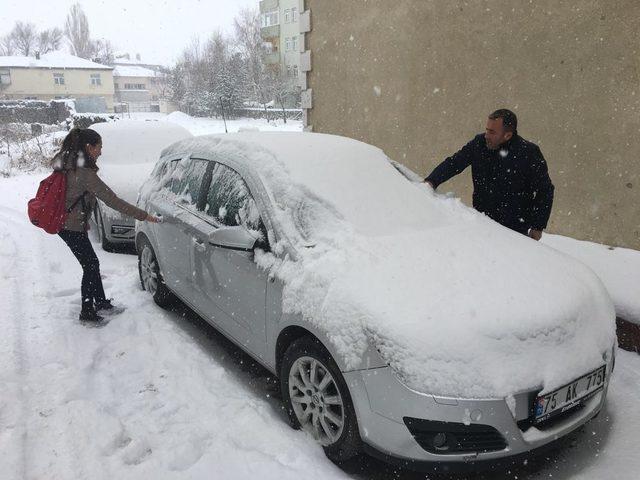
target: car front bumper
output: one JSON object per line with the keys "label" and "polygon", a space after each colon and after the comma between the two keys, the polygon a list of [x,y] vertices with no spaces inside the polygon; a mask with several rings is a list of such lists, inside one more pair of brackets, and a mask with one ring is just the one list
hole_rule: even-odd
{"label": "car front bumper", "polygon": [[[450,471],[472,469],[499,463],[511,463],[545,447],[586,423],[598,414],[604,405],[613,364],[613,358],[609,357],[606,362],[606,379],[603,388],[586,401],[580,408],[567,412],[564,416],[538,428],[530,426],[533,402],[538,392],[534,390],[517,394],[510,399],[508,405],[507,399],[463,399],[439,397],[414,391],[403,384],[389,367],[342,373],[349,386],[359,423],[360,434],[368,452],[388,461],[411,468]],[[409,428],[410,422],[453,426],[460,429],[476,429],[480,434],[470,437],[476,439],[478,448],[472,443],[467,445],[464,452],[439,453],[427,450],[413,425],[413,433]],[[496,447],[495,439],[501,437],[504,442],[502,446]],[[492,445],[493,450],[487,452],[483,446]]]}
{"label": "car front bumper", "polygon": [[105,237],[111,243],[133,243],[135,236],[135,219],[110,208],[101,202],[100,207],[101,216],[104,227]]}

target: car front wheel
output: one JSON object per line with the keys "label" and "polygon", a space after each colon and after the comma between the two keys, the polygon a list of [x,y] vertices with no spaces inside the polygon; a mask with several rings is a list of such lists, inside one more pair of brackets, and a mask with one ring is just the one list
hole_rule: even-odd
{"label": "car front wheel", "polygon": [[329,353],[319,341],[311,337],[303,337],[293,342],[286,351],[283,359],[280,378],[282,394],[290,419],[291,425],[295,428],[301,428],[314,437],[323,447],[327,457],[336,462],[348,460],[359,453],[361,444],[355,412],[347,386],[335,362]]}
{"label": "car front wheel", "polygon": [[163,308],[169,307],[174,299],[173,295],[164,282],[155,253],[148,240],[145,238],[139,243],[138,256],[138,266],[140,279],[142,288],[151,294],[156,304]]}

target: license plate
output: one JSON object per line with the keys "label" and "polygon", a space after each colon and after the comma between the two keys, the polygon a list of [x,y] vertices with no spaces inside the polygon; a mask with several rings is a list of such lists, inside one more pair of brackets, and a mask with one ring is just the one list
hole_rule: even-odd
{"label": "license plate", "polygon": [[604,386],[606,366],[603,366],[590,373],[554,391],[540,396],[536,398],[534,424],[538,424],[544,422],[581,404],[601,390]]}

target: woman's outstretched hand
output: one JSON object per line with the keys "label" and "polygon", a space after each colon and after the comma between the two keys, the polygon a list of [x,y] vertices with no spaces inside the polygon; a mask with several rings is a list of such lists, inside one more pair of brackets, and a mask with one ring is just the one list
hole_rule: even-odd
{"label": "woman's outstretched hand", "polygon": [[162,222],[162,218],[149,214],[147,214],[147,216],[145,219],[145,221],[153,223],[160,223]]}

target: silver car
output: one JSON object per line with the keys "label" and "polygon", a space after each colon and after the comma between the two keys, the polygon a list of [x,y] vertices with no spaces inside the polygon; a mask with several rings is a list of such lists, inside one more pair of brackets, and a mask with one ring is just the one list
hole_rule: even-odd
{"label": "silver car", "polygon": [[[420,178],[408,169],[389,160],[380,150],[353,140],[311,133],[245,133],[194,137],[166,148],[140,195],[139,206],[163,218],[162,224],[136,223],[136,237],[141,285],[161,307],[167,306],[175,295],[279,378],[283,399],[293,427],[305,429],[320,443],[331,460],[342,461],[363,451],[412,468],[477,467],[499,460],[512,461],[550,443],[589,421],[602,410],[614,362],[614,332],[610,306],[598,280],[586,269],[542,245],[475,216],[475,212],[449,202],[446,208],[458,208],[487,232],[525,252],[535,249],[537,271],[545,268],[545,259],[575,268],[574,277],[591,299],[571,300],[571,280],[563,279],[566,288],[556,296],[569,303],[594,302],[586,306],[597,318],[588,318],[593,332],[579,341],[584,350],[570,380],[549,390],[538,377],[517,378],[517,389],[494,396],[476,395],[479,390],[468,389],[452,396],[436,386],[441,378],[431,376],[436,393],[411,381],[414,375],[392,350],[393,341],[381,334],[390,322],[365,324],[367,315],[359,315],[357,302],[344,301],[348,308],[333,311],[330,304],[313,307],[313,292],[321,288],[311,277],[295,276],[310,263],[303,260],[313,253],[318,261],[341,251],[339,242],[319,253],[321,240],[314,238],[314,224],[337,221],[347,231],[364,216],[372,216],[381,232],[401,220],[373,216],[358,189],[384,191],[386,180],[408,195],[432,195],[418,190]],[[540,367],[561,379],[563,364],[545,363],[566,354],[574,336],[563,326],[545,331]],[[360,290],[382,286],[391,298],[397,294],[399,277],[388,276],[360,286]],[[416,373],[450,365],[446,359],[429,360],[428,355]],[[439,235],[466,236],[461,229],[435,228],[428,238],[437,239]],[[517,333],[515,343],[525,349],[536,341]],[[494,252],[485,252],[484,270],[495,268]],[[512,291],[504,293],[504,301],[536,294]],[[443,298],[422,298],[425,312]],[[371,182],[364,173],[368,165],[379,173]],[[491,306],[473,313],[477,316],[492,316]],[[402,252],[389,251],[384,257],[397,257],[400,266]],[[355,350],[363,327],[366,342]],[[344,315],[340,318],[323,318],[327,311]],[[499,335],[491,333],[492,344],[500,346]],[[488,378],[502,376],[502,372],[487,372]],[[342,207],[340,202],[351,202],[352,211]],[[502,299],[494,299],[496,316]],[[517,364],[517,352],[507,355]],[[384,198],[375,208],[385,209]],[[415,349],[415,359],[425,354]],[[451,282],[443,290],[457,288]],[[348,294],[338,291],[334,299]],[[451,341],[453,363],[455,341]],[[464,367],[473,373],[474,364]],[[305,277],[307,284],[294,281]]]}
{"label": "silver car", "polygon": [[[103,150],[99,163],[99,175],[117,194],[130,203],[134,203],[139,189],[154,167],[160,152],[166,147],[175,142],[192,136],[184,127],[164,121],[120,120],[114,122],[100,123],[90,126],[102,136]],[[109,251],[116,245],[133,244],[134,238],[135,219],[122,214],[112,209],[98,199],[91,219],[104,250]]]}

